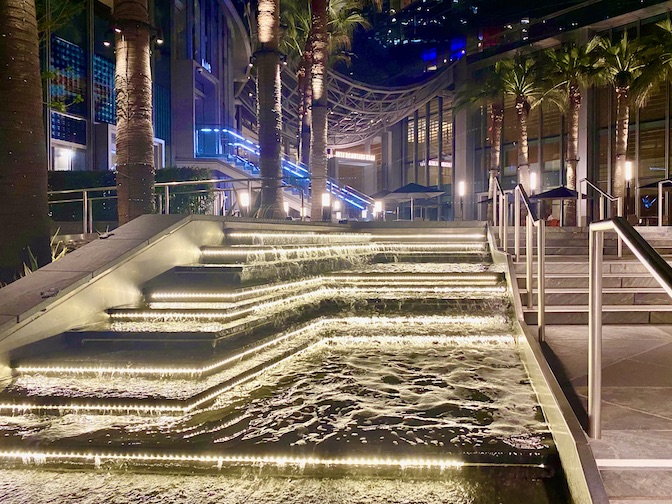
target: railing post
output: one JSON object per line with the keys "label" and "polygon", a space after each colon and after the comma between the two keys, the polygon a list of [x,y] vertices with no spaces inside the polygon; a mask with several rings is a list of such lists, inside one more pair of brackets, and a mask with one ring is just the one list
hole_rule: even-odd
{"label": "railing post", "polygon": [[165,210],[165,214],[169,214],[170,212],[170,202],[169,204],[170,193],[169,186],[167,185],[165,186],[164,187],[164,192],[165,206],[164,204]]}
{"label": "railing post", "polygon": [[526,278],[527,300],[527,304],[528,308],[532,308],[533,304],[533,280],[532,276],[533,266],[533,228],[534,224],[531,216],[528,211],[526,219]]}
{"label": "railing post", "polygon": [[537,317],[538,333],[538,338],[541,343],[545,340],[545,222],[542,218],[537,221],[537,258],[538,264],[537,279],[538,285],[537,289],[538,293],[538,313]]}
{"label": "railing post", "polygon": [[600,219],[598,220],[605,220],[606,216],[605,200],[605,196],[600,196],[599,203],[599,215]]}
{"label": "railing post", "polygon": [[83,217],[82,221],[83,225],[83,234],[86,234],[88,231],[88,224],[87,226],[88,218],[88,192],[85,190],[82,191],[83,195],[83,213],[82,217]]}
{"label": "railing post", "polygon": [[500,203],[500,240],[502,244],[502,250],[506,253],[508,249],[508,232],[507,228],[508,224],[508,210],[507,195],[502,192]]}
{"label": "railing post", "polygon": [[[617,201],[617,211],[619,217],[623,217],[624,209],[624,204],[623,197],[619,197]],[[617,255],[620,259],[623,254],[623,243],[620,234],[617,237]]]}
{"label": "railing post", "polygon": [[519,190],[518,185],[514,190],[514,252],[514,256],[516,261],[520,261],[520,200],[521,194]]}
{"label": "railing post", "polygon": [[[492,197],[492,203],[493,207],[492,216],[494,226],[498,226],[498,220],[499,215],[498,202],[499,194],[498,189],[496,183],[493,188]],[[486,212],[487,215],[487,209]]]}
{"label": "railing post", "polygon": [[601,390],[602,368],[602,276],[603,232],[590,229],[589,234],[589,328],[588,369],[588,405],[589,433],[592,438],[597,439],[601,438]]}
{"label": "railing post", "polygon": [[159,214],[163,214],[163,199],[161,195],[162,194],[157,194],[158,202],[158,212]]}
{"label": "railing post", "polygon": [[658,227],[662,227],[663,225],[663,198],[662,181],[658,183]]}
{"label": "railing post", "polygon": [[88,207],[88,231],[89,233],[93,233],[93,228],[94,230],[93,223],[93,203],[94,202],[90,201]]}

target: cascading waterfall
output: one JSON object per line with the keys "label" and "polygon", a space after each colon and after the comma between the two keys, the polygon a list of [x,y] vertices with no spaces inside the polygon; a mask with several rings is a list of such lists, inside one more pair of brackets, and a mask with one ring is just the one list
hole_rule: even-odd
{"label": "cascading waterfall", "polygon": [[[221,247],[203,247],[201,265],[227,272],[235,265],[238,277],[201,274],[196,268],[180,273],[180,286],[163,281],[145,285],[146,304],[135,307],[110,307],[108,324],[79,329],[65,335],[77,344],[46,355],[29,355],[15,364],[15,379],[0,396],[0,463],[76,468],[96,472],[123,468],[131,473],[112,477],[109,487],[91,490],[100,502],[137,485],[162,496],[176,481],[188,488],[191,501],[203,498],[202,475],[187,481],[173,473],[184,469],[218,473],[216,486],[237,500],[248,486],[249,471],[264,475],[255,489],[255,499],[308,503],[323,491],[339,493],[326,480],[347,475],[342,485],[351,493],[343,501],[399,499],[408,494],[408,477],[428,481],[417,485],[417,496],[427,495],[426,484],[437,491],[427,502],[520,502],[560,502],[539,481],[555,474],[553,441],[518,353],[516,337],[512,333],[510,301],[502,270],[491,263],[482,229],[441,234],[404,233],[228,232]],[[135,467],[164,474],[149,475],[142,484],[131,474]],[[282,486],[274,476],[301,475],[300,483]],[[89,473],[83,472],[71,489],[88,485]],[[16,473],[27,481],[40,473],[35,468]],[[516,489],[503,483],[514,477]]]}

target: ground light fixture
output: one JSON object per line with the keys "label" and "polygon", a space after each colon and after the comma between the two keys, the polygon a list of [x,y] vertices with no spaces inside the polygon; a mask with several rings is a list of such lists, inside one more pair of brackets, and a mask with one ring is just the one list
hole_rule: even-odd
{"label": "ground light fixture", "polygon": [[531,194],[535,193],[538,187],[538,180],[537,173],[535,172],[530,172],[530,188]]}
{"label": "ground light fixture", "polygon": [[464,198],[466,194],[466,182],[461,180],[458,184],[458,193],[460,200],[460,217],[463,221],[464,219]]}
{"label": "ground light fixture", "polygon": [[289,215],[289,211],[290,207],[289,206],[289,202],[285,201],[284,203],[283,201],[283,207],[285,214]]}

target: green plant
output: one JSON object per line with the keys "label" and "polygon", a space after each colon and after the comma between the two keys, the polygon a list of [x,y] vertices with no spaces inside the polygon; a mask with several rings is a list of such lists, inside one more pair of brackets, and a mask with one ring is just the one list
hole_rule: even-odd
{"label": "green plant", "polygon": [[[53,262],[60,259],[66,255],[68,251],[68,249],[63,240],[57,238],[61,229],[59,227],[50,239],[51,261]],[[35,255],[28,246],[27,249],[29,264],[23,263],[23,272],[19,277],[23,277],[35,271],[39,268],[38,261]]]}

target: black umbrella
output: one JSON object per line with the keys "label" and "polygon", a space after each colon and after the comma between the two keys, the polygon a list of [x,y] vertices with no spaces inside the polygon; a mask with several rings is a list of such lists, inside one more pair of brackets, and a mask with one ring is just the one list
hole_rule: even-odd
{"label": "black umbrella", "polygon": [[385,199],[383,200],[401,202],[410,200],[411,206],[411,217],[414,215],[413,210],[413,204],[415,199],[433,198],[445,193],[444,191],[415,183],[409,183],[391,192],[382,198]]}
{"label": "black umbrella", "polygon": [[382,190],[370,195],[370,198],[374,200],[378,200],[383,198],[389,194],[390,194],[390,191],[386,190]]}
{"label": "black umbrella", "polygon": [[[529,200],[543,200],[545,199],[554,200],[577,199],[578,195],[578,191],[570,189],[564,186],[560,186],[537,194],[530,196]],[[587,198],[587,196],[582,194],[582,198]]]}
{"label": "black umbrella", "polygon": [[[641,189],[657,188],[660,181],[656,181],[651,183],[640,186],[638,187]],[[661,181],[664,182],[663,186],[664,190],[667,186],[668,188],[672,186],[672,179],[666,179]]]}

